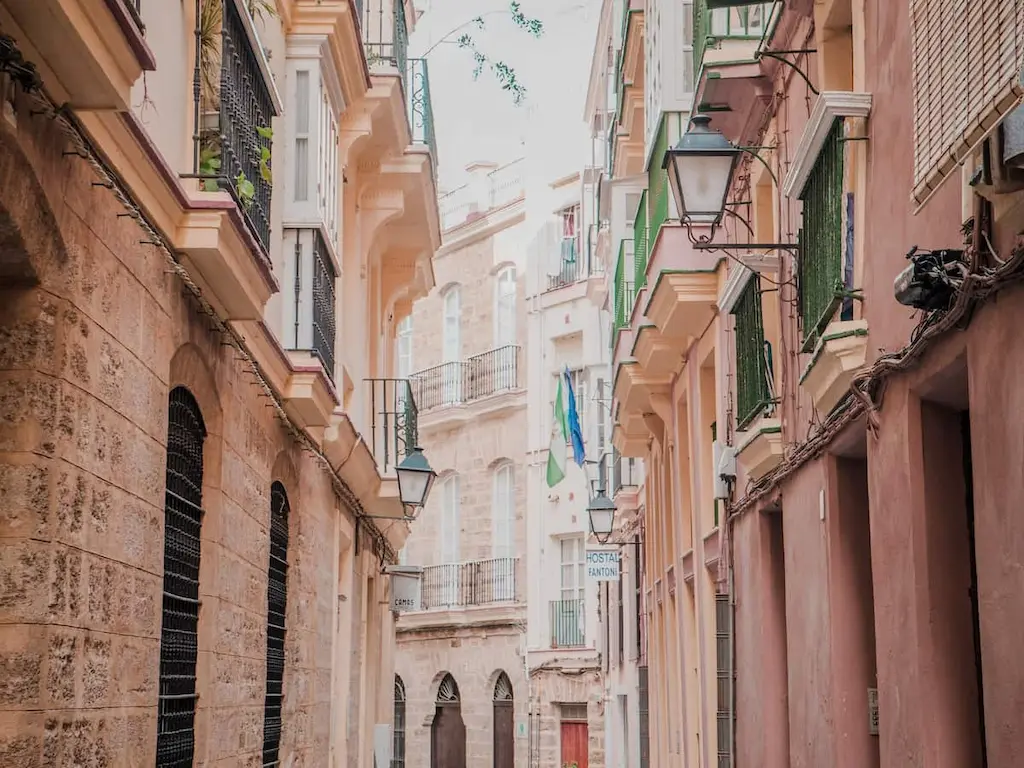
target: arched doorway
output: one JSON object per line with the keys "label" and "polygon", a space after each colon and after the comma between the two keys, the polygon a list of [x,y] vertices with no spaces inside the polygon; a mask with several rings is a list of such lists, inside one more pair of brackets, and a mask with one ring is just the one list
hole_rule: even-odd
{"label": "arched doorway", "polygon": [[498,676],[493,693],[493,768],[515,768],[513,691],[511,681],[503,670]]}
{"label": "arched doorway", "polygon": [[431,768],[466,768],[466,731],[461,712],[461,701],[458,686],[451,674],[445,674],[437,693],[434,718],[431,727]]}

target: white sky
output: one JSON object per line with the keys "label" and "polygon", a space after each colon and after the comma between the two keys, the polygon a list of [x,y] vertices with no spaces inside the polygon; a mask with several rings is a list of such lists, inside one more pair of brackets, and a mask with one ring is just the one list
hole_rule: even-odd
{"label": "white sky", "polygon": [[[589,135],[583,119],[587,85],[601,0],[520,0],[524,15],[544,22],[544,34],[537,40],[514,25],[507,10],[510,0],[417,0],[417,7],[424,12],[411,39],[410,56],[421,56],[426,50],[440,164],[440,189],[450,189],[461,184],[466,164],[476,161],[508,162],[524,155],[528,157],[528,183],[547,182],[580,169],[589,161]],[[463,31],[471,34],[478,48],[493,60],[502,60],[516,71],[519,82],[528,89],[527,102],[517,107],[488,70],[474,82],[472,52],[459,48],[455,41]],[[482,14],[487,27],[482,31],[469,21]],[[441,42],[445,35],[463,23],[467,25]]]}

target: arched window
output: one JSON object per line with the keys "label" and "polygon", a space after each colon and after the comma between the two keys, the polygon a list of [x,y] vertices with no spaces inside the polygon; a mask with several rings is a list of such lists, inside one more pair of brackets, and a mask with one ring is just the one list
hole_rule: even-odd
{"label": "arched window", "polygon": [[496,601],[509,601],[515,598],[514,520],[515,516],[514,498],[515,494],[513,468],[509,462],[496,467],[493,474],[492,523],[492,561],[489,568],[490,573],[491,600]]}
{"label": "arched window", "polygon": [[404,684],[401,678],[396,674],[394,682],[394,709],[393,744],[391,768],[405,768],[405,733],[406,711],[406,694]]}
{"label": "arched window", "polygon": [[206,431],[200,410],[192,394],[181,386],[170,392],[169,401],[165,503],[164,568],[160,652],[156,768],[192,765],[195,745],[194,723],[196,695],[197,635],[199,608],[199,576],[202,516],[203,448]]}
{"label": "arched window", "polygon": [[267,653],[266,660],[266,688],[264,718],[263,765],[278,765],[282,722],[283,676],[285,657],[285,628],[287,593],[287,552],[289,535],[288,522],[290,509],[285,487],[279,482],[274,482],[271,487],[270,532],[270,548],[268,574]]}
{"label": "arched window", "polygon": [[512,685],[506,673],[502,671],[498,675],[493,693],[493,768],[514,768],[514,725],[513,692]]}
{"label": "arched window", "polygon": [[499,348],[516,343],[516,271],[514,267],[510,266],[504,268],[498,273],[495,286],[494,329],[494,347]]}
{"label": "arched window", "polygon": [[440,558],[441,562],[440,605],[459,605],[460,567],[459,563],[460,551],[460,484],[458,475],[450,475],[442,481],[442,508],[440,532]]}
{"label": "arched window", "polygon": [[458,686],[454,678],[450,673],[446,673],[439,686],[438,690],[436,704],[450,704],[461,702]]}

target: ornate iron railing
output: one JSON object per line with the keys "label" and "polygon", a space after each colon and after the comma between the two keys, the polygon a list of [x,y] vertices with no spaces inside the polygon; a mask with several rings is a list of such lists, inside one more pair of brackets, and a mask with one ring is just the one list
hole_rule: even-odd
{"label": "ornate iron railing", "polygon": [[367,380],[370,386],[370,427],[372,450],[381,474],[390,473],[418,444],[418,407],[409,380],[393,378],[376,378]]}
{"label": "ornate iron railing", "polygon": [[550,602],[549,609],[552,648],[564,648],[583,647],[585,643],[585,603],[583,599],[572,599],[568,600],[555,600]]}
{"label": "ornate iron railing", "polygon": [[335,371],[336,308],[335,284],[336,275],[320,230],[316,228],[314,237],[312,297],[313,303],[312,323],[313,339],[312,351],[321,361],[329,377],[334,381]]}
{"label": "ornate iron railing", "polygon": [[363,0],[359,5],[360,28],[362,35],[367,64],[372,67],[378,64],[389,65],[397,69],[404,84],[408,74],[408,34],[405,15],[404,0]]}
{"label": "ornate iron railing", "polygon": [[436,168],[438,161],[434,119],[430,89],[428,62],[422,58],[413,58],[408,61],[409,70],[407,79],[408,87],[408,116],[413,144],[425,145],[429,150]]}
{"label": "ornate iron railing", "polygon": [[770,403],[770,393],[763,323],[759,276],[753,275],[734,306],[737,377],[737,429],[742,430]]}
{"label": "ornate iron railing", "polygon": [[832,318],[841,301],[842,279],[842,247],[844,234],[842,228],[843,186],[843,120],[836,119],[824,143],[801,196],[803,203],[803,219],[799,268],[800,308],[805,350],[812,349],[820,333]]}
{"label": "ornate iron railing", "polygon": [[[276,112],[263,51],[257,49],[251,19],[243,19],[244,12],[234,0],[202,0],[197,6],[209,34],[197,34],[194,82],[194,175],[203,179],[203,189],[224,189],[234,197],[249,228],[265,252],[269,252],[271,204],[271,121]],[[213,30],[219,25],[219,49]],[[209,70],[219,66],[219,78]]]}
{"label": "ornate iron railing", "polygon": [[425,567],[421,582],[421,609],[428,610],[509,602],[518,600],[517,579],[518,557],[503,557],[457,563],[444,564]]}
{"label": "ornate iron railing", "polygon": [[461,361],[446,362],[413,374],[409,379],[420,410],[425,411],[436,408],[463,404],[521,387],[520,366],[521,348],[516,345],[506,345]]}

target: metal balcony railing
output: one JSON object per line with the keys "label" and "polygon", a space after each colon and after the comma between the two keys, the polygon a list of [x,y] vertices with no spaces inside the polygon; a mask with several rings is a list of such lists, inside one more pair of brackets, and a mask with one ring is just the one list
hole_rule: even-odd
{"label": "metal balcony railing", "polygon": [[234,197],[248,226],[265,251],[269,252],[271,203],[271,120],[276,113],[264,51],[259,49],[251,19],[242,17],[244,12],[235,0],[202,0],[200,6],[200,31],[197,35],[194,110],[194,175],[203,179],[203,189],[224,189]]}
{"label": "metal balcony railing", "polygon": [[405,84],[408,73],[408,34],[405,13],[404,0],[361,0],[356,4],[367,63],[371,68],[380,64],[394,66]]}
{"label": "metal balcony railing", "polygon": [[583,599],[573,599],[569,600],[555,600],[550,602],[549,609],[552,648],[564,648],[583,647],[585,643],[585,603]]}
{"label": "metal balcony railing", "polygon": [[372,450],[382,475],[390,473],[418,444],[418,408],[408,379],[381,378],[367,380],[370,387],[370,427]]}
{"label": "metal balcony railing", "polygon": [[437,165],[437,148],[427,59],[413,58],[408,61],[407,93],[408,117],[411,133],[412,143],[426,146],[429,150],[435,166]]}
{"label": "metal balcony railing", "polygon": [[642,482],[642,473],[635,459],[623,457],[617,450],[613,448],[612,471],[612,496],[625,488],[635,488]]}
{"label": "metal balcony railing", "polygon": [[576,237],[567,237],[562,239],[560,246],[559,268],[557,273],[548,276],[548,290],[552,290],[576,283],[587,278],[587,270],[585,261],[580,258],[578,243]]}
{"label": "metal balcony railing", "polygon": [[319,358],[332,381],[335,375],[336,304],[335,291],[335,282],[336,276],[321,233],[318,227],[314,235],[312,288],[313,298],[313,344],[312,351]]}
{"label": "metal balcony railing", "polygon": [[421,609],[426,610],[436,610],[440,609],[514,602],[518,599],[517,580],[518,558],[504,557],[424,567],[421,583]]}
{"label": "metal balcony railing", "polygon": [[620,244],[613,284],[613,296],[614,326],[616,330],[629,327],[635,296],[635,284],[631,279],[635,274],[634,251],[634,242],[629,239],[623,239]]}
{"label": "metal balcony railing", "polygon": [[467,403],[520,387],[520,346],[506,345],[469,358],[464,361],[446,362],[411,375],[410,380],[419,408],[423,411]]}

